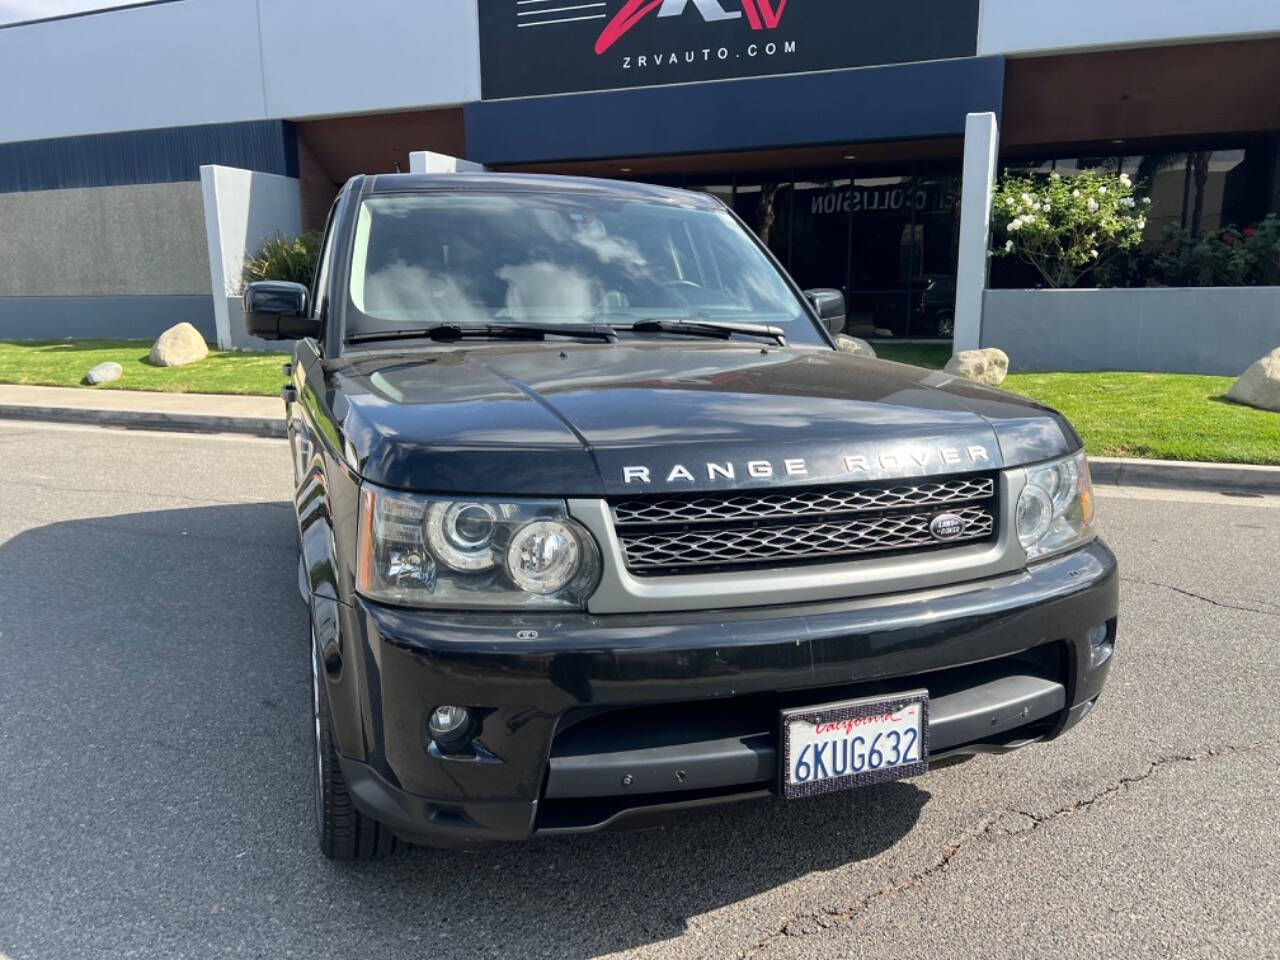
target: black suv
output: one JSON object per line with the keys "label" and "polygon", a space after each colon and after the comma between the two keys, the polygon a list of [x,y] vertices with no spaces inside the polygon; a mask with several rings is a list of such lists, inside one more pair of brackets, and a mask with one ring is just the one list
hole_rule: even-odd
{"label": "black suv", "polygon": [[1094,535],[1092,490],[1079,436],[1060,415],[1020,398],[939,373],[837,352],[829,331],[844,322],[838,291],[801,292],[735,215],[710,195],[611,181],[485,173],[354,177],[331,209],[313,289],[280,282],[251,283],[243,296],[247,329],[260,337],[298,339],[284,392],[295,474],[301,587],[311,609],[318,832],[328,857],[363,858],[387,852],[396,840],[456,846],[647,824],[686,807],[772,796],[792,799],[922,773],[931,763],[1055,738],[1091,711],[1108,672],[1117,623],[1115,557]]}

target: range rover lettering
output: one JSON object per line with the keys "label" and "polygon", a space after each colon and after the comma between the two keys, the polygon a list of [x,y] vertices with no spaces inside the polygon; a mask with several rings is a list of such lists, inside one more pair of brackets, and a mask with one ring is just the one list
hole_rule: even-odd
{"label": "range rover lettering", "polygon": [[309,606],[317,823],[322,852],[336,859],[374,858],[403,841],[453,847],[646,825],[699,805],[778,797],[777,818],[806,797],[923,773],[932,765],[1055,739],[1087,715],[1101,693],[1115,645],[1118,601],[1116,559],[1095,534],[1093,493],[1079,435],[1059,414],[1024,399],[944,374],[838,352],[831,336],[845,324],[838,290],[800,291],[732,212],[711,195],[627,183],[544,176],[482,173],[356,176],[344,186],[329,215],[313,287],[266,280],[244,291],[245,326],[258,337],[296,340],[284,392],[295,485],[300,589]]}

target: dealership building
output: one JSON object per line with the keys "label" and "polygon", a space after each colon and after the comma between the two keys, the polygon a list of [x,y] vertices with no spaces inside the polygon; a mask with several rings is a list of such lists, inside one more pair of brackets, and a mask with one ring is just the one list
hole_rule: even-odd
{"label": "dealership building", "polygon": [[[1146,235],[1153,244],[1169,224],[1198,232],[1257,222],[1280,208],[1280,6],[1275,0],[1031,3],[1024,0],[416,0],[160,0],[123,6],[72,2],[64,16],[0,25],[0,83],[9,94],[0,110],[0,338],[149,337],[181,319],[225,345],[244,345],[236,301],[245,253],[272,235],[320,228],[337,189],[352,174],[450,166],[452,157],[490,168],[644,180],[715,193],[753,228],[802,286],[844,289],[852,332],[903,338],[954,338],[958,346],[1018,343],[1028,366],[1048,349],[1065,365],[1153,365],[1228,373],[1280,343],[1278,288],[1199,290],[1038,291],[989,288],[988,223],[992,179],[1002,171],[1129,171],[1153,197]],[[1074,355],[1091,322],[1112,338],[1108,359]],[[1035,316],[1073,329],[1072,347],[1030,334]]]}

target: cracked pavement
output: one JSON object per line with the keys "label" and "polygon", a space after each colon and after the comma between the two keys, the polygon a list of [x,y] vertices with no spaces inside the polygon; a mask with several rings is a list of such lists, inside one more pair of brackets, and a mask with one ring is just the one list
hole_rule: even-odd
{"label": "cracked pavement", "polygon": [[35,960],[87,957],[700,957],[1280,957],[1280,712],[1276,705],[1280,672],[1280,500],[1100,488],[1100,525],[1123,566],[1121,626],[1111,681],[1095,713],[1063,739],[1002,758],[983,757],[918,778],[789,804],[777,800],[693,813],[662,831],[541,841],[477,853],[414,850],[388,862],[350,867],[323,863],[310,836],[311,773],[303,610],[295,595],[287,452],[282,442],[0,422],[0,443],[9,454],[0,476],[0,647],[0,766],[7,787],[0,809],[0,959]]}

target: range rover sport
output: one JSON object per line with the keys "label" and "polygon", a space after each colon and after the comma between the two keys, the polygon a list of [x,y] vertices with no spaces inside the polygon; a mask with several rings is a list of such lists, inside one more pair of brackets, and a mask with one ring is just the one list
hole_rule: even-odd
{"label": "range rover sport", "polygon": [[649,824],[689,807],[775,796],[786,801],[923,773],[932,763],[1054,739],[1086,716],[1100,694],[1114,649],[1118,600],[1116,559],[1095,534],[1093,493],[1079,435],[1059,414],[1024,399],[940,373],[839,352],[832,341],[845,312],[838,290],[800,291],[735,214],[710,195],[612,181],[483,173],[353,177],[332,207],[312,288],[265,280],[244,291],[245,326],[258,337],[296,339],[284,393],[296,491],[300,587],[310,607],[317,823],[323,853],[339,860],[380,856],[395,844],[470,845]]}

